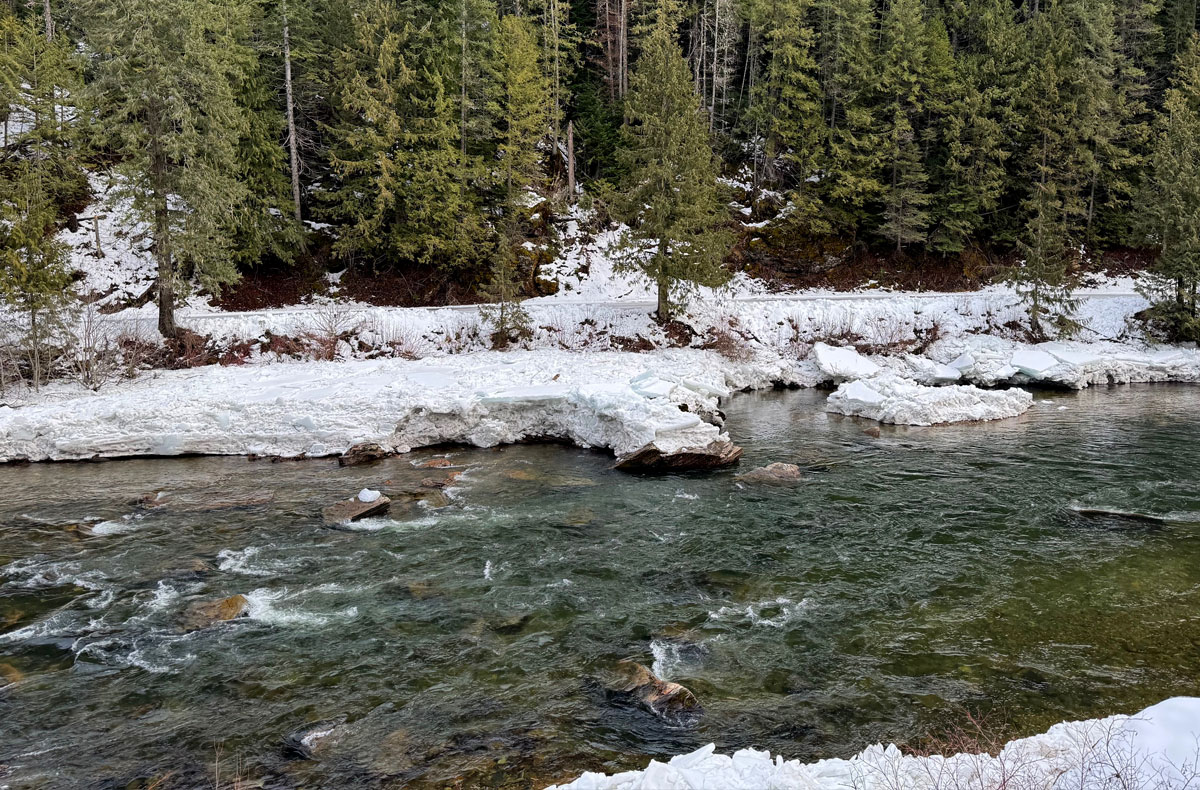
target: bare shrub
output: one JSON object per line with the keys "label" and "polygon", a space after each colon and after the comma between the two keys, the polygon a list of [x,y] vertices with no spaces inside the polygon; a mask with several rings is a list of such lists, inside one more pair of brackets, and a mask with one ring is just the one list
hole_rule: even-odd
{"label": "bare shrub", "polygon": [[390,356],[412,360],[418,360],[430,355],[434,351],[434,347],[424,335],[418,327],[406,322],[398,325],[389,321],[375,321],[370,328],[370,334],[374,339],[376,346]]}
{"label": "bare shrub", "polygon": [[131,331],[118,334],[114,341],[119,355],[121,375],[132,380],[141,371],[148,368],[167,366],[168,351],[158,343],[146,337],[138,328]]}
{"label": "bare shrub", "polygon": [[747,338],[735,328],[736,319],[731,319],[730,325],[725,327],[719,326],[713,327],[708,330],[701,348],[714,351],[726,359],[733,361],[746,361],[752,359],[754,354]]}
{"label": "bare shrub", "polygon": [[309,353],[312,358],[325,361],[336,360],[339,342],[348,341],[360,330],[362,322],[354,313],[343,305],[335,303],[320,305],[313,313],[312,329],[302,334],[309,342]]}
{"label": "bare shrub", "polygon": [[186,329],[180,329],[178,336],[167,341],[167,346],[171,356],[171,367],[178,368],[195,368],[215,364],[218,360],[218,355],[215,349],[211,347],[211,338]]}
{"label": "bare shrub", "polygon": [[69,360],[68,373],[71,378],[90,390],[97,391],[117,377],[121,367],[120,350],[112,337],[110,322],[97,308],[94,302],[87,302],[80,313],[76,331],[76,342]]}

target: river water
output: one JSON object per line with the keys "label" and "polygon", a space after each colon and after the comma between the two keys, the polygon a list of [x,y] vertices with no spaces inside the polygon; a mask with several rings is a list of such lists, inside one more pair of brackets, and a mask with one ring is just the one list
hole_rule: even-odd
{"label": "river water", "polygon": [[[341,469],[332,461],[283,462],[206,458],[0,467],[0,788],[193,788],[240,778],[257,787],[538,787],[589,769],[613,772],[713,742],[724,752],[750,745],[805,759],[849,755],[878,740],[914,743],[984,713],[1008,736],[1036,733],[1055,721],[1133,711],[1170,695],[1200,693],[1200,388],[1140,386],[1040,395],[1023,418],[986,424],[863,433],[868,424],[822,413],[824,394],[805,391],[739,395],[727,404],[730,431],[746,451],[743,468],[784,460],[809,469],[802,484],[781,488],[740,486],[734,472],[648,479],[616,473],[606,455],[556,445],[426,451],[363,468]],[[403,504],[348,531],[323,526],[320,509],[367,486],[399,494],[435,473],[413,464],[447,454],[465,473],[445,499]],[[665,722],[612,690],[618,660],[637,659],[696,692],[706,712],[690,727]],[[186,633],[180,622],[189,603],[246,594],[250,616]],[[1078,507],[1159,515],[1159,522],[1079,514]]]}

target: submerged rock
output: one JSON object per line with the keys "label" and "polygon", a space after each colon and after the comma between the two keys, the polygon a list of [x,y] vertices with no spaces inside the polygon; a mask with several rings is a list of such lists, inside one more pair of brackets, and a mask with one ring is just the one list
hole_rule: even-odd
{"label": "submerged rock", "polygon": [[353,498],[336,503],[324,509],[323,516],[326,523],[331,525],[340,524],[386,513],[390,507],[391,499],[376,492],[371,492],[365,489],[359,495]]}
{"label": "submerged rock", "polygon": [[703,447],[687,447],[665,452],[654,443],[650,443],[635,451],[617,459],[616,468],[625,471],[657,473],[692,470],[703,470],[723,468],[738,463],[744,451],[727,439],[716,439]]}
{"label": "submerged rock", "polygon": [[759,467],[737,477],[739,481],[749,483],[775,485],[784,485],[799,482],[803,479],[800,467],[791,464],[776,462],[764,467]]}
{"label": "submerged rock", "polygon": [[249,602],[244,595],[238,594],[225,599],[214,601],[195,602],[189,605],[182,615],[182,626],[184,631],[194,631],[245,616],[248,612]]}
{"label": "submerged rock", "polygon": [[692,692],[680,684],[661,680],[647,666],[628,660],[622,660],[619,665],[626,676],[625,681],[617,690],[632,695],[657,716],[678,723],[693,723],[703,712],[703,707]]}
{"label": "submerged rock", "polygon": [[338,459],[339,466],[358,466],[376,462],[395,454],[374,442],[362,442],[349,447]]}
{"label": "submerged rock", "polygon": [[313,722],[285,736],[283,747],[285,755],[292,758],[306,760],[319,759],[331,744],[335,744],[343,733],[347,716],[342,715],[336,718]]}

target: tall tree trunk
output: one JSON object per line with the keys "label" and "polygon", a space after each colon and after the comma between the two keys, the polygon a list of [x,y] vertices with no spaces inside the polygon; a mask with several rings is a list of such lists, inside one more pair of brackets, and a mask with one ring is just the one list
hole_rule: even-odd
{"label": "tall tree trunk", "polygon": [[168,199],[170,190],[167,184],[168,159],[162,143],[162,124],[160,107],[152,103],[146,115],[146,124],[149,140],[149,155],[150,185],[154,210],[154,254],[157,266],[158,329],[164,338],[172,339],[177,337],[179,333],[175,320],[175,276],[171,235],[171,223]]}
{"label": "tall tree trunk", "polygon": [[468,27],[467,6],[466,0],[461,0],[461,18],[460,89],[460,152],[465,164],[467,148],[467,38]]}
{"label": "tall tree trunk", "polygon": [[575,158],[574,136],[573,121],[569,120],[567,126],[567,168],[568,190],[568,203],[574,205],[576,198],[576,190],[575,169],[576,165]]}
{"label": "tall tree trunk", "polygon": [[290,169],[295,218],[298,223],[302,220],[302,212],[300,174],[300,164],[295,120],[290,39],[290,31],[287,13],[287,3],[283,2],[282,8],[284,68]]}
{"label": "tall tree trunk", "polygon": [[656,279],[657,283],[657,296],[656,319],[659,323],[665,325],[671,320],[670,292],[669,290],[670,282],[666,269],[667,265],[667,244],[665,240],[660,240],[658,254],[659,265]]}
{"label": "tall tree trunk", "polygon": [[47,41],[53,41],[55,36],[55,29],[51,6],[51,0],[43,0],[43,10],[45,33]]}

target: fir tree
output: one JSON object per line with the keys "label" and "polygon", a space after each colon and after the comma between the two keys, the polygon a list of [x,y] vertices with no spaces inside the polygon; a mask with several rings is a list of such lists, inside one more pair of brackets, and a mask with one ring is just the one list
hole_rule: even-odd
{"label": "fir tree", "polygon": [[870,0],[818,0],[818,17],[821,21],[819,44],[827,135],[821,185],[825,203],[836,220],[837,229],[857,233],[867,214],[866,206],[880,197],[885,188],[879,177],[883,160],[883,140],[876,87],[879,80],[874,52],[876,19]]}
{"label": "fir tree", "polygon": [[483,295],[497,304],[485,310],[484,315],[494,326],[493,345],[502,348],[528,332],[529,316],[518,302],[521,291],[519,271],[521,223],[521,213],[525,206],[524,197],[528,189],[538,187],[543,179],[540,164],[539,143],[545,140],[551,127],[552,107],[544,100],[553,83],[540,68],[537,34],[529,20],[509,14],[499,22],[500,44],[498,75],[501,98],[495,113],[502,121],[498,153],[505,197],[503,208],[503,229]]}
{"label": "fir tree", "polygon": [[721,229],[724,211],[716,189],[716,168],[706,124],[687,63],[676,41],[679,10],[676,0],[660,0],[641,43],[641,53],[631,77],[625,127],[626,147],[621,154],[629,173],[619,209],[630,226],[631,263],[657,284],[657,319],[663,323],[670,321],[677,305],[675,293],[682,282],[717,287],[728,280],[728,273],[721,265],[730,245],[729,235]]}
{"label": "fir tree", "polygon": [[247,129],[246,112],[236,92],[246,76],[231,53],[239,50],[248,31],[248,7],[240,0],[83,0],[88,11],[86,35],[97,54],[96,79],[91,88],[100,126],[108,131],[108,144],[118,156],[122,192],[132,199],[132,218],[148,226],[157,267],[156,297],[159,309],[159,331],[167,338],[178,336],[174,303],[185,286],[185,275],[190,274],[210,293],[237,279],[234,216],[250,195],[241,178],[240,143]]}
{"label": "fir tree", "polygon": [[[477,180],[481,177],[479,159],[470,149],[463,93],[451,78],[459,74],[462,63],[433,48],[426,39],[439,33],[426,15],[415,19],[388,0],[367,0],[354,17],[356,43],[341,54],[342,71],[350,76],[338,91],[343,118],[336,131],[338,142],[332,162],[341,182],[333,195],[335,215],[344,222],[344,230],[334,249],[345,258],[360,253],[452,269],[472,263],[483,235]],[[439,30],[442,36],[452,35],[458,26]]]}
{"label": "fir tree", "polygon": [[813,185],[818,178],[825,132],[822,116],[822,100],[816,60],[813,53],[815,42],[814,33],[807,21],[811,0],[765,0],[757,23],[765,29],[764,40],[767,65],[761,81],[756,86],[756,102],[749,117],[754,129],[763,139],[762,173],[758,180],[789,187],[793,211],[790,216],[805,222],[811,231],[827,231],[828,227],[820,218],[822,207]]}
{"label": "fir tree", "polygon": [[1160,255],[1154,269],[1164,287],[1157,289],[1156,318],[1165,324],[1169,334],[1177,339],[1200,341],[1200,316],[1197,311],[1197,291],[1200,286],[1200,36],[1194,36],[1176,59],[1175,73],[1156,127],[1155,147],[1151,156],[1152,171],[1145,197],[1145,220],[1150,238],[1159,247]]}
{"label": "fir tree", "polygon": [[925,104],[933,90],[928,33],[919,0],[893,0],[883,21],[883,41],[880,90],[885,102],[885,166],[882,180],[885,185],[883,195],[884,213],[880,234],[893,241],[898,253],[908,244],[924,241],[929,218],[926,206],[930,203],[920,141],[916,127],[926,115]]}

